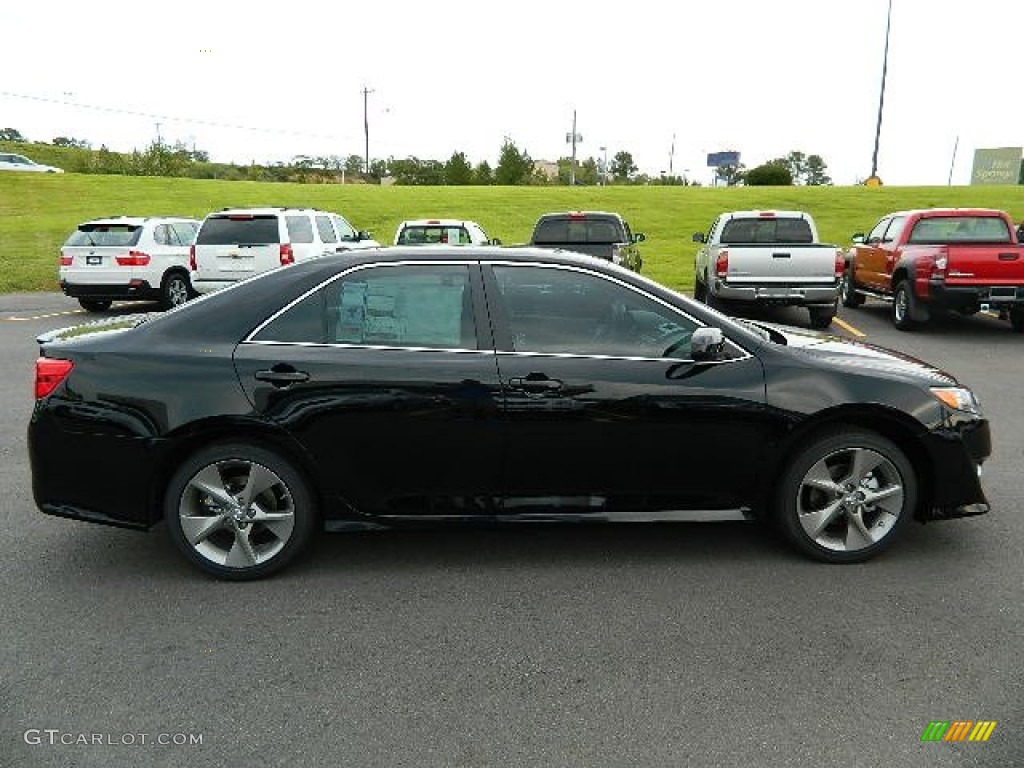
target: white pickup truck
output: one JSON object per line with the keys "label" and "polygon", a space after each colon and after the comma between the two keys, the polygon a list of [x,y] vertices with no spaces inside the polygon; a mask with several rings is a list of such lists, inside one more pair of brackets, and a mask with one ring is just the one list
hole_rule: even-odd
{"label": "white pickup truck", "polygon": [[827,328],[836,314],[839,282],[844,270],[844,253],[838,246],[819,243],[817,229],[811,216],[804,211],[734,211],[720,214],[707,233],[695,233],[692,240],[702,244],[695,261],[695,298],[719,309],[725,309],[730,302],[765,305],[805,306],[808,310],[811,328]]}

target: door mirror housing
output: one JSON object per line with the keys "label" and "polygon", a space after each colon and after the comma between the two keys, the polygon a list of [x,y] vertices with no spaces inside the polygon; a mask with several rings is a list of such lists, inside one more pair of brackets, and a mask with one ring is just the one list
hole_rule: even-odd
{"label": "door mirror housing", "polygon": [[644,233],[633,233],[633,243],[638,243],[643,242],[647,239]]}
{"label": "door mirror housing", "polygon": [[696,243],[705,243],[705,237],[702,232],[697,232],[692,235],[692,241]]}
{"label": "door mirror housing", "polygon": [[863,244],[865,241],[865,237],[864,233],[859,232],[852,235],[851,240],[852,244]]}
{"label": "door mirror housing", "polygon": [[724,349],[725,339],[722,330],[716,327],[703,327],[695,329],[690,342],[692,360],[700,362],[717,360]]}

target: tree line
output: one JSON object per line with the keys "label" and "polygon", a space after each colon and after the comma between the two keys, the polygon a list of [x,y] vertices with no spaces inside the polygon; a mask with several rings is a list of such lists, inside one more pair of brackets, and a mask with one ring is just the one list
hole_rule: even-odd
{"label": "tree line", "polygon": [[[494,168],[485,160],[473,164],[464,152],[455,152],[445,161],[415,157],[371,159],[368,167],[361,155],[295,155],[287,161],[265,164],[241,164],[212,162],[207,152],[180,142],[166,143],[157,139],[142,151],[114,152],[104,145],[95,150],[88,141],[60,135],[49,142],[32,142],[35,160],[61,166],[69,172],[311,183],[386,183],[429,186],[493,185],[512,186],[520,185],[547,186],[575,184],[588,185],[696,185],[700,183],[678,174],[652,176],[640,173],[631,153],[621,149],[609,159],[589,157],[575,161],[565,156],[552,163],[539,163],[507,136],[503,142]],[[749,170],[742,165],[718,168],[718,180],[727,185],[752,185],[831,184],[825,163],[819,156],[796,152]],[[0,141],[30,143],[14,128],[0,129]],[[45,152],[49,147],[59,148],[59,154]]]}

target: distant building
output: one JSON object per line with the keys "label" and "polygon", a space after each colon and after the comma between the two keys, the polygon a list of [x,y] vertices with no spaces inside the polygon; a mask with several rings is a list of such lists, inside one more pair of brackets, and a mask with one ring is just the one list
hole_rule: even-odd
{"label": "distant building", "polygon": [[535,171],[542,173],[550,180],[557,180],[559,175],[559,167],[557,162],[555,162],[544,160],[535,160],[534,165]]}
{"label": "distant building", "polygon": [[1021,163],[1024,150],[1020,147],[1005,147],[1001,148],[976,149],[975,152],[970,185],[1015,185],[1019,183],[1021,172]]}

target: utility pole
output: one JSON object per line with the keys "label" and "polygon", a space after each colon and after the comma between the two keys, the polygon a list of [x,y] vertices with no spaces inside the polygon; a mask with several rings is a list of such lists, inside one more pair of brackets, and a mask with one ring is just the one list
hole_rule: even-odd
{"label": "utility pole", "polygon": [[670,181],[673,176],[673,165],[676,137],[673,133],[669,156],[669,175]]}
{"label": "utility pole", "polygon": [[879,102],[871,174],[865,184],[869,186],[879,186],[882,182],[877,175],[878,157],[883,111],[885,87],[886,83],[891,19],[892,0],[889,0],[888,4],[885,40]]}
{"label": "utility pole", "polygon": [[572,129],[571,133],[566,134],[566,142],[571,144],[570,186],[575,186],[576,180],[576,164],[577,144],[582,142],[582,136],[577,131],[577,126],[576,111],[574,108],[573,112]]}
{"label": "utility pole", "polygon": [[155,122],[156,134],[156,142],[157,146],[162,146],[162,138],[160,132],[161,122]]}
{"label": "utility pole", "polygon": [[365,147],[365,165],[364,172],[368,175],[370,171],[369,138],[368,129],[368,94],[375,92],[365,86],[362,90],[364,101],[364,125]]}
{"label": "utility pole", "polygon": [[957,134],[954,144],[950,166],[948,179],[947,182],[947,186],[951,186],[953,173],[957,154],[959,140],[959,136]]}

